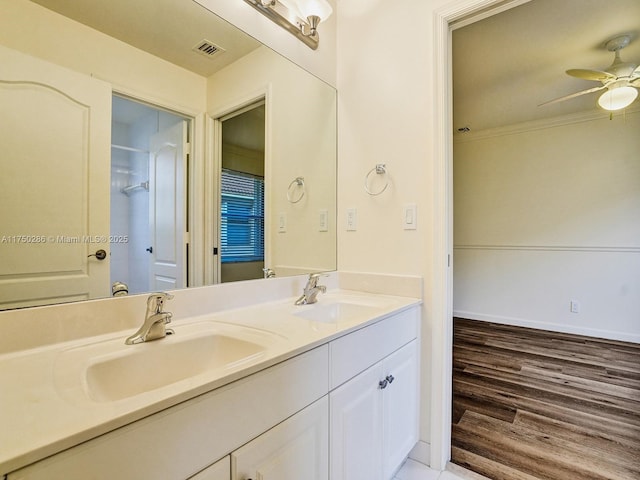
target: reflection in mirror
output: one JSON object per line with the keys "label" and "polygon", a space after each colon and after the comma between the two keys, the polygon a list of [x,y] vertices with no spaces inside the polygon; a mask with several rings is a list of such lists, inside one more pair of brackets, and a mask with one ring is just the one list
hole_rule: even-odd
{"label": "reflection in mirror", "polygon": [[[0,309],[25,307],[262,277],[267,267],[280,276],[336,268],[335,206],[336,132],[336,91],[194,2],[181,0],[135,0],[135,15],[130,1],[113,0],[107,9],[97,0],[1,0],[3,11],[0,21],[0,104],[0,134],[4,173],[0,181],[0,225]],[[305,177],[305,199],[293,205],[287,199],[287,187],[296,177]],[[253,181],[253,191],[230,191],[225,178],[232,174]],[[237,160],[246,155],[262,158],[250,167]],[[243,217],[229,216],[230,199],[235,199],[235,207]],[[205,117],[213,128],[205,131]],[[248,115],[233,115],[241,109]]]}
{"label": "reflection in mirror", "polygon": [[220,281],[224,282],[262,278],[265,270],[264,237],[265,187],[265,103],[262,99],[258,104],[254,104],[232,113],[221,119],[222,145],[220,188]]}
{"label": "reflection in mirror", "polygon": [[182,254],[184,248],[179,233],[185,230],[186,219],[183,202],[186,197],[184,177],[184,167],[187,153],[183,147],[188,143],[188,120],[180,116],[115,95],[113,99],[111,138],[110,245],[110,284],[125,284],[129,294],[185,287],[186,260]]}

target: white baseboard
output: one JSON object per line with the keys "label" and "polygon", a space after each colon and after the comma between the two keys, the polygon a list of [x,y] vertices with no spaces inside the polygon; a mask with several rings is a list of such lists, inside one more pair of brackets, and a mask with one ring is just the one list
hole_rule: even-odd
{"label": "white baseboard", "polygon": [[499,324],[532,328],[564,333],[583,335],[591,337],[630,342],[636,343],[640,343],[640,335],[622,332],[613,331],[590,328],[573,325],[549,323],[530,319],[489,315],[475,312],[454,310],[453,315],[455,317],[491,322]]}

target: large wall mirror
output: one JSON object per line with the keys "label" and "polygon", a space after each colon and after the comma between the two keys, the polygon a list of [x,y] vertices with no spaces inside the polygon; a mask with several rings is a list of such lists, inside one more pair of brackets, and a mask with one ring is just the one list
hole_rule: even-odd
{"label": "large wall mirror", "polygon": [[336,90],[192,0],[113,0],[107,5],[96,0],[0,0],[3,12],[0,23],[0,139],[3,173],[0,184],[0,309],[19,308],[244,280],[336,269]]}

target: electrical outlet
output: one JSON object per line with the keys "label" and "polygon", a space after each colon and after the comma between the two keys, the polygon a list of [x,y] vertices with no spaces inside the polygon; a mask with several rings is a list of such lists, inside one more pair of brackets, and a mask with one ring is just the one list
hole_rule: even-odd
{"label": "electrical outlet", "polygon": [[580,304],[578,301],[572,300],[570,302],[570,309],[571,313],[580,313]]}

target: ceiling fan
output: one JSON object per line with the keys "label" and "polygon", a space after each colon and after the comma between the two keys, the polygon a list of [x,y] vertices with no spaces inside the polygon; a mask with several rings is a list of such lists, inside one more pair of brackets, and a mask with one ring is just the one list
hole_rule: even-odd
{"label": "ceiling fan", "polygon": [[631,104],[637,97],[640,86],[640,68],[637,63],[623,62],[620,57],[620,51],[630,43],[632,35],[621,35],[606,42],[605,46],[608,51],[614,52],[615,57],[612,64],[604,70],[576,69],[566,70],[567,74],[578,78],[600,82],[602,85],[581,91],[543,103],[539,106],[547,105],[603,90],[607,90],[598,98],[598,105],[604,109],[612,111],[624,108]]}

